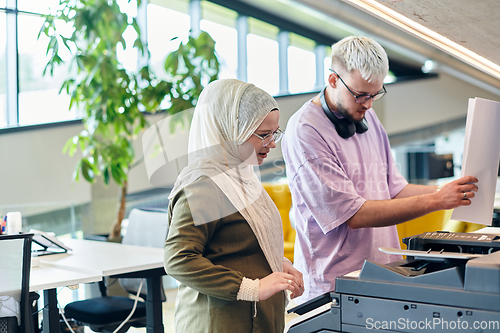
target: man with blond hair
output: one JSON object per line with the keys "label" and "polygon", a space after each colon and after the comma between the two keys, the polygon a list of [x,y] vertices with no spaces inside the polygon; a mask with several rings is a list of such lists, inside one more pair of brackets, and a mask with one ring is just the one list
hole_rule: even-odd
{"label": "man with blond hair", "polygon": [[383,81],[389,70],[387,54],[376,41],[365,37],[349,36],[332,45],[331,69],[326,87],[316,96],[304,104],[289,120],[282,145],[286,169],[293,200],[292,212],[294,217],[297,233],[295,248],[295,267],[303,273],[305,291],[298,301],[302,302],[335,289],[335,277],[360,269],[366,259],[383,264],[402,258],[380,252],[379,247],[400,247],[396,225],[434,211],[470,205],[470,200],[477,189],[475,177],[464,177],[449,183],[439,190],[436,186],[430,186],[409,184],[399,172],[391,154],[389,141],[386,132],[372,108],[373,102],[387,94]]}

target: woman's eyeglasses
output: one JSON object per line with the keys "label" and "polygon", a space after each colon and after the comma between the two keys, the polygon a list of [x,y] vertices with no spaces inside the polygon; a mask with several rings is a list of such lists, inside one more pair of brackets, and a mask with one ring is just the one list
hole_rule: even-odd
{"label": "woman's eyeglasses", "polygon": [[261,136],[255,133],[251,133],[262,140],[262,146],[264,147],[268,146],[273,140],[276,143],[280,141],[283,136],[284,132],[284,131],[279,128],[273,133],[270,133],[264,136]]}

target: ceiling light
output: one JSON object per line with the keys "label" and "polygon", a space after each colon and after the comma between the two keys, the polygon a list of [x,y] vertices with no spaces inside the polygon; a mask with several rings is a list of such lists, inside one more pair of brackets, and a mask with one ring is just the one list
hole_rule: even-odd
{"label": "ceiling light", "polygon": [[382,5],[376,1],[372,0],[343,0],[359,8],[386,21],[391,24],[417,37],[442,50],[463,61],[496,78],[500,79],[500,66],[462,46],[406,17],[387,7]]}
{"label": "ceiling light", "polygon": [[423,73],[428,73],[437,72],[438,64],[434,61],[430,60],[426,60],[424,64],[421,69]]}

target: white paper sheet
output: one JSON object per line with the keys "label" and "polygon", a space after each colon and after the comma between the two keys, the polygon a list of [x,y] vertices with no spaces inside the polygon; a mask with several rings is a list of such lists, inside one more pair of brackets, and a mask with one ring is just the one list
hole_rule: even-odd
{"label": "white paper sheet", "polygon": [[487,227],[474,231],[473,232],[473,233],[486,234],[493,234],[499,236],[500,236],[500,227]]}
{"label": "white paper sheet", "polygon": [[452,259],[458,259],[467,260],[472,259],[483,256],[485,255],[481,254],[475,254],[465,253],[437,251],[429,251],[409,250],[393,248],[385,247],[379,247],[379,251],[389,254],[395,255],[399,255],[414,256],[420,258],[429,258]]}
{"label": "white paper sheet", "polygon": [[500,155],[500,103],[493,101],[480,98],[469,99],[469,104],[467,116],[463,158],[462,165],[462,176],[474,176],[478,178],[479,182],[477,183],[479,190],[475,193],[475,197],[471,199],[471,205],[455,208],[450,219],[478,223],[486,225],[491,225],[492,221],[497,177]]}

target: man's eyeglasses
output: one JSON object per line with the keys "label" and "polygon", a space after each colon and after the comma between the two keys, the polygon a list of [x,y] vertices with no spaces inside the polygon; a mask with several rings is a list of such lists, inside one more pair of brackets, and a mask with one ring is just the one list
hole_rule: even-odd
{"label": "man's eyeglasses", "polygon": [[270,133],[264,136],[261,136],[255,133],[251,133],[262,140],[262,146],[264,147],[268,146],[273,140],[276,143],[280,141],[283,136],[284,132],[284,131],[279,128],[273,133]]}
{"label": "man's eyeglasses", "polygon": [[334,70],[330,69],[330,71],[337,75],[337,76],[341,81],[344,85],[354,97],[355,99],[355,103],[360,104],[362,104],[366,102],[371,98],[375,101],[381,98],[386,94],[386,90],[384,84],[383,86],[383,90],[373,95],[365,94],[356,95],[345,83],[338,73],[337,74]]}

